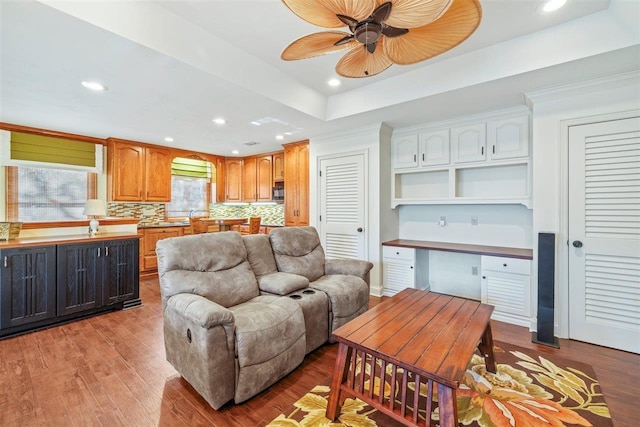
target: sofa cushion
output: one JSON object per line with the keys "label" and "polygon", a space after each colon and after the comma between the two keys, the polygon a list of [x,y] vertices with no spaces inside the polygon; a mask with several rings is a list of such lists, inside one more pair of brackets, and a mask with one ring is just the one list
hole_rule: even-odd
{"label": "sofa cushion", "polygon": [[303,314],[301,308],[291,299],[278,296],[259,296],[229,309],[235,317],[236,354],[240,368],[265,362],[281,354],[296,343],[305,333],[305,326]]}
{"label": "sofa cushion", "polygon": [[226,232],[222,233],[210,233],[158,240],[156,251],[158,258],[160,285],[164,305],[171,296],[181,293],[190,293],[200,295],[224,307],[228,307],[239,304],[259,295],[259,290],[256,278],[247,259],[247,254],[241,235],[236,232]]}
{"label": "sofa cushion", "polygon": [[326,275],[309,284],[311,288],[320,290],[324,292],[328,295],[331,302],[331,308],[334,317],[348,317],[359,311],[363,306],[367,307],[369,300],[369,290],[367,285],[363,280],[358,277],[345,275]]}
{"label": "sofa cushion", "polygon": [[286,295],[292,292],[309,287],[309,281],[306,277],[295,274],[280,272],[273,273],[264,275],[258,278],[258,282],[260,291],[266,292],[279,295]]}
{"label": "sofa cushion", "polygon": [[311,283],[325,274],[324,268],[325,256],[317,231],[314,227],[283,227],[272,230],[269,237],[278,269],[278,271],[296,274],[307,277]]}
{"label": "sofa cushion", "polygon": [[259,278],[264,275],[277,272],[277,268],[276,263],[268,236],[263,234],[243,235],[243,239],[247,252],[247,256],[255,275]]}

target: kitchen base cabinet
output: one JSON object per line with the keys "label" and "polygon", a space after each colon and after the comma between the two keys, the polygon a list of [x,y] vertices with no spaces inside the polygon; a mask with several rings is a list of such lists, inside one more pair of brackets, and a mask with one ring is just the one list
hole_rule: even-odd
{"label": "kitchen base cabinet", "polygon": [[[429,290],[428,273],[428,265],[424,260],[424,252],[410,248],[383,246],[383,296],[392,296],[401,291],[407,288],[413,288]],[[418,263],[423,268],[417,268]]]}
{"label": "kitchen base cabinet", "polygon": [[1,268],[0,277],[0,337],[10,336],[110,310],[140,306],[138,265],[139,243],[137,238],[103,239],[91,242],[78,241],[73,243],[37,245],[15,248],[0,249]]}
{"label": "kitchen base cabinet", "polygon": [[28,329],[30,325],[49,321],[56,316],[56,245],[31,248],[21,248],[0,250],[0,258],[2,262],[2,270],[0,274],[0,331],[15,328]]}

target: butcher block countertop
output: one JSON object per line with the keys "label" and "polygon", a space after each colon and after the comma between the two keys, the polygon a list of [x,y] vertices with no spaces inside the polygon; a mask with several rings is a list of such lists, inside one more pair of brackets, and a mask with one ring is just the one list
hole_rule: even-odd
{"label": "butcher block countertop", "polygon": [[490,246],[466,244],[428,241],[401,239],[397,239],[391,241],[383,242],[382,246],[390,246],[429,250],[434,250],[452,252],[475,254],[490,256],[494,256],[532,260],[533,258],[533,249],[494,246]]}

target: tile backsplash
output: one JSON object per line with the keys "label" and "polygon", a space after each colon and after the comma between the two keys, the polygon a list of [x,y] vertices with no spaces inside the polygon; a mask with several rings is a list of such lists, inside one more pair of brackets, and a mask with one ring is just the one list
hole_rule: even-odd
{"label": "tile backsplash", "polygon": [[[262,218],[261,223],[269,225],[284,225],[284,204],[268,205],[238,205],[211,204],[209,211],[209,216],[217,218],[239,218],[259,216]],[[110,202],[108,205],[108,215],[116,217],[127,217],[140,219],[139,225],[148,225],[155,224],[166,221],[165,214],[165,203],[130,203]]]}

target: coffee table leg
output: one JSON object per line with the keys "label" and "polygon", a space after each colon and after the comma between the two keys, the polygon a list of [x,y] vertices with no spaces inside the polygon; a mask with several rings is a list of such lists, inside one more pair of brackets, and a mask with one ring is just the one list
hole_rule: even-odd
{"label": "coffee table leg", "polygon": [[457,427],[458,423],[457,412],[457,402],[455,390],[444,385],[438,383],[438,390],[439,424],[442,427]]}
{"label": "coffee table leg", "polygon": [[326,416],[330,421],[335,421],[339,414],[341,409],[340,400],[341,386],[347,379],[349,364],[348,362],[352,353],[352,349],[343,343],[339,343],[339,347],[333,374],[330,393],[326,412]]}
{"label": "coffee table leg", "polygon": [[482,343],[481,342],[480,350],[485,360],[485,365],[488,372],[496,373],[496,367],[494,353],[494,347],[491,328],[490,321],[486,327],[481,339]]}

